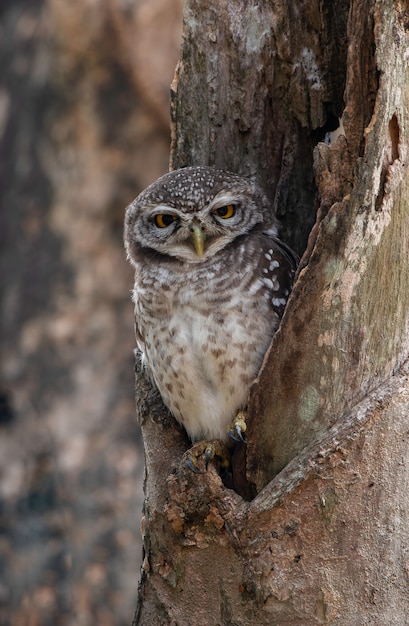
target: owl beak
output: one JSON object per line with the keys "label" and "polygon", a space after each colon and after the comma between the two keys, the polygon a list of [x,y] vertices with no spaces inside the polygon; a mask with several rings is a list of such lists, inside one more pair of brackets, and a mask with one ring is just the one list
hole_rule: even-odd
{"label": "owl beak", "polygon": [[196,224],[194,224],[192,228],[193,228],[192,233],[192,238],[194,246],[198,256],[201,257],[203,254],[204,248],[204,244],[205,236],[200,226]]}

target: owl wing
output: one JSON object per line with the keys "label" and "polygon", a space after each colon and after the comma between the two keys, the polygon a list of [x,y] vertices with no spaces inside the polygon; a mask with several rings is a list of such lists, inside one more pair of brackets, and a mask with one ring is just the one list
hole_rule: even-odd
{"label": "owl wing", "polygon": [[140,313],[141,315],[139,296],[139,287],[135,281],[133,292],[132,290],[132,300],[134,304],[134,331],[137,347],[140,352],[144,355],[145,353],[145,342],[139,322],[140,320]]}
{"label": "owl wing", "polygon": [[261,264],[260,270],[263,281],[268,288],[271,294],[271,304],[274,311],[278,318],[281,319],[289,295],[291,290],[299,259],[295,252],[277,237],[266,233],[263,237]]}
{"label": "owl wing", "polygon": [[145,353],[145,343],[139,328],[138,325],[137,317],[135,315],[134,322],[134,329],[137,347],[139,351],[143,354]]}

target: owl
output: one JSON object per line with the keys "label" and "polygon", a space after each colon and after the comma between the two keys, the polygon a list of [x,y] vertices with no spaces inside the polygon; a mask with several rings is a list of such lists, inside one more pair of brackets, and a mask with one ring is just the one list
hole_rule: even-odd
{"label": "owl", "polygon": [[187,167],[164,175],[142,192],[127,208],[125,222],[125,245],[128,257],[135,268],[134,300],[137,342],[150,376],[156,385],[164,402],[192,440],[226,440],[229,427],[237,412],[245,408],[249,389],[257,374],[268,346],[281,318],[291,287],[297,263],[296,255],[277,237],[277,224],[265,195],[253,182],[234,174],[208,167]]}

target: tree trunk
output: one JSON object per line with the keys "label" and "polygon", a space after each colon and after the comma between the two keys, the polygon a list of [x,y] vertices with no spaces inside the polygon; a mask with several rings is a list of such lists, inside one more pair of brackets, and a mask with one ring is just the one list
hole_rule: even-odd
{"label": "tree trunk", "polygon": [[140,432],[135,421],[133,362],[133,313],[129,295],[132,273],[123,251],[123,209],[141,189],[167,169],[170,137],[168,106],[169,85],[179,52],[181,19],[177,31],[169,27],[181,8],[181,0],[92,0],[5,0],[0,3],[0,538],[0,622],[2,626],[129,626],[135,603],[141,550],[138,519],[142,506],[143,457]]}
{"label": "tree trunk", "polygon": [[145,556],[138,608],[133,624],[224,625],[405,624],[409,613],[408,577],[409,519],[406,415],[409,405],[407,356],[409,340],[409,202],[409,182],[406,165],[409,121],[409,10],[402,0],[347,0],[336,3],[307,0],[301,3],[224,3],[189,0],[185,6],[183,47],[172,91],[173,137],[171,165],[210,164],[254,177],[266,190],[283,225],[282,237],[303,256],[298,277],[283,319],[250,394],[247,445],[233,463],[235,472],[245,469],[247,481],[257,495],[250,501],[224,486],[214,466],[201,476],[183,468],[179,459],[189,443],[142,376],[138,376],[139,411],[145,440],[146,466],[144,538]]}

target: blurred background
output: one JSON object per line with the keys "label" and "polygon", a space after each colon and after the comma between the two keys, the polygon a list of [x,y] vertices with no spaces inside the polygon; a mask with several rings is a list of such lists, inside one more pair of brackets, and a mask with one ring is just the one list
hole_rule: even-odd
{"label": "blurred background", "polygon": [[122,239],[124,208],[144,187],[169,169],[169,88],[178,56],[182,25],[182,0],[0,0],[0,608],[1,626],[130,625],[135,608],[141,558],[140,519],[143,500],[143,451],[134,409],[133,352],[133,313],[130,298],[133,272],[125,260]]}

